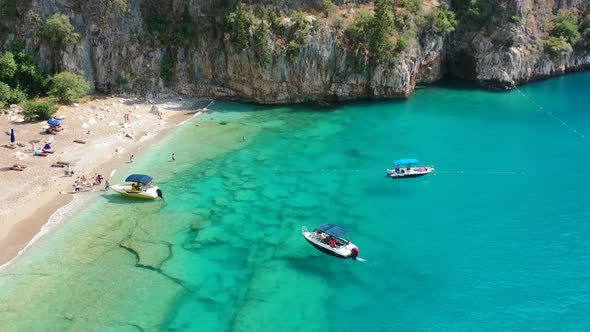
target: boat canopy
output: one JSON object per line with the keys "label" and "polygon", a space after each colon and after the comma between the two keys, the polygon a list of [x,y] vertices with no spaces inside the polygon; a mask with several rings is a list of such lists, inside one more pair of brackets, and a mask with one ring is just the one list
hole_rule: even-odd
{"label": "boat canopy", "polygon": [[349,232],[341,227],[335,226],[331,224],[324,224],[314,229],[317,231],[321,231],[335,237],[346,239],[348,236]]}
{"label": "boat canopy", "polygon": [[393,164],[397,166],[404,165],[419,164],[419,161],[416,159],[399,159],[401,160],[396,160]]}
{"label": "boat canopy", "polygon": [[131,174],[133,175],[129,175],[125,180],[127,182],[134,182],[141,183],[146,185],[152,182],[153,181],[152,177],[148,176],[149,175],[135,174]]}

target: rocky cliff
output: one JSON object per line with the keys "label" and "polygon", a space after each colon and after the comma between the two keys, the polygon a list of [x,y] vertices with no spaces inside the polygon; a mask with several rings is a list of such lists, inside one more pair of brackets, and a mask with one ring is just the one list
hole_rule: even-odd
{"label": "rocky cliff", "polygon": [[580,25],[587,15],[590,2],[585,0],[495,0],[489,2],[489,6],[478,16],[478,22],[473,22],[471,17],[459,17],[463,22],[453,34],[449,47],[449,71],[456,76],[474,81],[483,86],[497,88],[511,88],[519,84],[564,73],[570,71],[585,69],[590,65],[590,49],[583,36],[573,47],[573,51],[556,57],[548,56],[545,42],[551,34],[554,18],[560,10],[570,12],[579,17]]}
{"label": "rocky cliff", "polygon": [[[166,93],[269,103],[342,100],[358,98],[396,98],[409,96],[416,86],[429,84],[441,78],[446,72],[490,86],[506,87],[569,70],[580,69],[590,64],[590,54],[584,44],[575,45],[573,53],[556,59],[546,56],[543,41],[549,35],[552,17],[562,6],[574,8],[581,17],[586,11],[586,1],[534,0],[492,0],[494,17],[492,22],[457,12],[461,23],[452,34],[438,28],[439,0],[417,1],[421,7],[411,7],[410,1],[393,0],[392,12],[365,26],[387,30],[384,38],[369,39],[366,35],[368,28],[352,35],[350,27],[363,26],[362,17],[374,14],[374,1],[333,1],[311,0],[289,1],[255,0],[243,1],[243,6],[236,0],[92,0],[0,0],[0,49],[8,49],[15,40],[23,41],[47,70],[67,70],[84,75],[98,92],[109,93],[124,92],[148,96]],[[65,13],[81,37],[79,42],[57,50],[39,36],[38,31],[45,21],[55,13]],[[388,46],[386,57],[374,55],[383,45]],[[461,3],[478,1],[463,0],[450,4],[461,9]],[[391,19],[391,27],[379,23]]]}

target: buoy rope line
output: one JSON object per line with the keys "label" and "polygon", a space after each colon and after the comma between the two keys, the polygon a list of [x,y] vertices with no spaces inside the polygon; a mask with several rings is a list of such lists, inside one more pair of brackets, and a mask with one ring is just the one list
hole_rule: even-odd
{"label": "buoy rope line", "polygon": [[[316,169],[294,168],[266,167],[247,167],[245,168],[240,168],[235,170],[238,171],[243,170],[261,172],[273,172],[296,173],[373,173],[381,173],[385,174],[386,169],[350,169],[320,168]],[[513,175],[517,176],[532,175],[536,175],[538,174],[528,172],[523,170],[480,170],[482,171],[474,170],[436,170],[431,174],[435,176],[438,174],[463,175]],[[212,166],[208,166],[206,170],[219,170],[221,173],[228,170],[225,168],[219,168]],[[546,173],[541,173],[537,173],[546,177]],[[590,174],[587,175],[583,174],[579,174],[583,176],[590,176]]]}
{"label": "buoy rope line", "polygon": [[546,110],[546,109],[532,98],[524,93],[516,86],[514,86],[515,90],[522,96],[526,99],[538,109],[546,114],[551,118],[562,125],[570,131],[581,138],[586,142],[590,142],[587,136],[580,132],[576,129],[568,124],[563,120],[551,112]]}

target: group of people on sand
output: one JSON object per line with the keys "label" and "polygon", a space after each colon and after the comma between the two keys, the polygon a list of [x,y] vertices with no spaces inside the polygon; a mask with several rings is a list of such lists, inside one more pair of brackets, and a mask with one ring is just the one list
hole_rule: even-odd
{"label": "group of people on sand", "polygon": [[110,182],[101,175],[97,173],[92,177],[81,176],[78,176],[74,182],[75,192],[80,192],[82,188],[89,188],[94,191],[94,186],[99,185],[101,185],[104,180],[105,186],[104,190],[107,190],[110,186]]}

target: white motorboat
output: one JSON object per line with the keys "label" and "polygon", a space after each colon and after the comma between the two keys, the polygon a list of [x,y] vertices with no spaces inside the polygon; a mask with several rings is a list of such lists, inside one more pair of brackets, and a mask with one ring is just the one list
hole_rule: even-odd
{"label": "white motorboat", "polygon": [[113,185],[110,188],[116,192],[123,195],[131,197],[147,199],[155,199],[159,197],[163,198],[162,192],[158,187],[153,185],[153,180],[150,176],[139,174],[132,174],[127,177],[125,181],[129,183]]}
{"label": "white motorboat", "polygon": [[415,159],[402,159],[394,162],[394,169],[387,169],[386,174],[393,179],[408,178],[413,178],[422,176],[426,175],[435,171],[434,167],[422,166],[415,166],[419,164],[419,161]]}
{"label": "white motorboat", "polygon": [[355,261],[359,254],[359,250],[357,246],[350,242],[348,230],[329,224],[325,224],[316,228],[313,232],[309,232],[306,226],[302,226],[302,234],[307,241],[318,250],[329,255],[343,259],[351,258]]}

